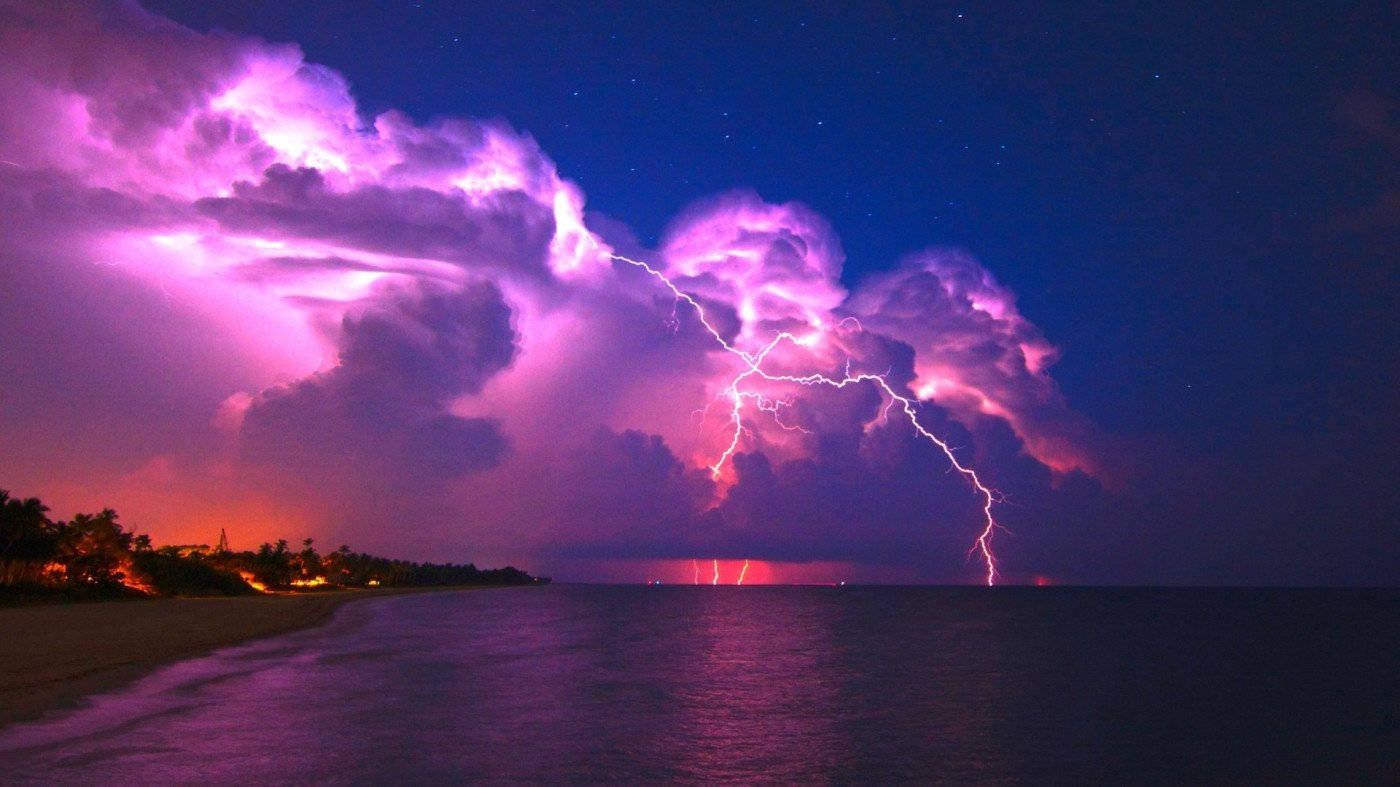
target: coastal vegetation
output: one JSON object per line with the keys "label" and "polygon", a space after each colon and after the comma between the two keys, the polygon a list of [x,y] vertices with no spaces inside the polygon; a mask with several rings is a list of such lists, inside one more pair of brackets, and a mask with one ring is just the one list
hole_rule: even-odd
{"label": "coastal vegetation", "polygon": [[522,585],[548,582],[515,568],[479,569],[471,564],[439,564],[390,559],[352,551],[347,545],[321,555],[310,538],[304,539],[299,550],[290,549],[285,538],[250,551],[231,551],[221,533],[219,545],[153,545],[149,536],[129,531],[117,522],[118,514],[109,507],[96,514],[78,514],[66,521],[50,519],[49,510],[38,498],[16,498],[0,489],[0,601],[13,603],[49,599],[91,599],[124,597],[233,595],[349,588],[448,585]]}

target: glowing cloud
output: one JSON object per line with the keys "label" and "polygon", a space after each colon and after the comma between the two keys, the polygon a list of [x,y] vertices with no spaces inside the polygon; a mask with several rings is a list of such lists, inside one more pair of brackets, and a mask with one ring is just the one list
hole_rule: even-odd
{"label": "glowing cloud", "polygon": [[[749,191],[724,194],[683,211],[655,250],[641,248],[614,222],[585,213],[585,199],[528,136],[500,124],[448,119],[421,126],[397,111],[364,118],[342,76],[305,60],[297,47],[220,34],[198,34],[127,4],[95,7],[57,3],[0,9],[0,99],[26,116],[0,119],[1,250],[13,261],[0,285],[30,287],[43,318],[0,312],[0,329],[35,347],[70,329],[59,323],[80,306],[105,317],[77,340],[105,341],[124,363],[79,354],[32,371],[31,381],[6,393],[11,437],[45,454],[123,444],[129,452],[82,468],[0,466],[13,485],[47,493],[68,473],[72,497],[110,502],[170,541],[199,537],[175,512],[155,510],[132,467],[162,466],[161,495],[191,502],[216,493],[224,518],[198,521],[250,541],[274,532],[237,532],[239,507],[280,508],[324,537],[374,548],[411,530],[424,555],[469,547],[480,560],[573,561],[611,557],[680,560],[712,555],[711,583],[719,582],[719,559],[882,562],[919,567],[920,576],[962,579],[969,540],[982,582],[996,580],[992,484],[1011,495],[1049,488],[1053,475],[1095,465],[1047,370],[1056,351],[1017,310],[1013,296],[966,254],[928,251],[847,290],[840,278],[845,255],[831,226],[799,203],[771,205]],[[105,427],[89,436],[50,431],[38,413],[56,396],[43,380],[97,375],[107,390],[158,391],[153,397],[71,399],[68,411]],[[131,310],[144,297],[169,308]]]}

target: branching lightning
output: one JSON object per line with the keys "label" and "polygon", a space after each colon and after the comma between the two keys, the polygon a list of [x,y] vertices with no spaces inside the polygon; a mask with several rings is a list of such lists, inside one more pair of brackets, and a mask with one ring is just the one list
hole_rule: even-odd
{"label": "branching lightning", "polygon": [[[982,500],[983,527],[968,552],[969,556],[980,555],[986,569],[986,585],[995,585],[998,574],[991,541],[998,526],[991,509],[999,496],[983,483],[975,471],[958,460],[948,444],[923,426],[918,419],[914,401],[896,392],[883,374],[851,373],[848,361],[843,377],[837,378],[818,373],[803,375],[775,374],[764,370],[763,364],[773,350],[785,341],[799,347],[809,347],[821,337],[819,331],[801,338],[785,331],[778,334],[758,353],[749,353],[729,343],[709,320],[701,303],[680,289],[664,274],[645,262],[603,251],[609,259],[641,269],[661,283],[680,302],[684,302],[694,309],[702,326],[723,349],[743,361],[746,368],[733,379],[725,391],[731,401],[730,418],[733,427],[729,443],[709,468],[713,477],[718,478],[725,464],[737,449],[745,429],[742,417],[744,401],[753,399],[757,408],[772,415],[785,430],[790,427],[780,419],[779,403],[767,399],[756,392],[743,390],[741,386],[747,379],[756,378],[770,382],[842,389],[858,383],[869,382],[877,385],[889,399],[881,417],[886,417],[896,403],[919,435],[938,447],[956,471],[966,478]],[[837,325],[837,330],[859,329],[860,323],[852,318],[846,318]],[[713,584],[718,584],[718,564],[715,560]]]}
{"label": "branching lightning", "polygon": [[782,418],[781,408],[785,406],[792,407],[790,402],[779,400],[772,400],[757,393],[744,393],[744,397],[754,399],[756,409],[771,414],[775,423],[781,428],[787,431],[794,431],[806,434],[812,434],[809,430],[797,424],[785,423]]}

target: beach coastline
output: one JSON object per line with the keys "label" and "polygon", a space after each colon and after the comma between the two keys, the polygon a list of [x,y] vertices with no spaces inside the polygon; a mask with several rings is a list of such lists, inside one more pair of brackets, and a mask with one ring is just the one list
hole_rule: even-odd
{"label": "beach coastline", "polygon": [[37,718],[50,711],[73,707],[84,697],[123,686],[166,664],[204,655],[219,649],[324,623],[342,603],[397,594],[472,589],[465,587],[431,587],[204,598],[161,598],[0,608],[0,727]]}

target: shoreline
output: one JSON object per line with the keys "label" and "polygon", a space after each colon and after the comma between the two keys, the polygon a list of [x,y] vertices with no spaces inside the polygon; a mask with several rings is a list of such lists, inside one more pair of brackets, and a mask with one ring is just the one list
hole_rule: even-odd
{"label": "shoreline", "polygon": [[321,624],[342,604],[357,600],[413,593],[473,590],[483,586],[437,586],[250,596],[165,598],[50,604],[0,608],[0,670],[0,728],[35,719],[51,711],[76,707],[83,698],[132,683],[161,666],[209,654],[216,650]]}

